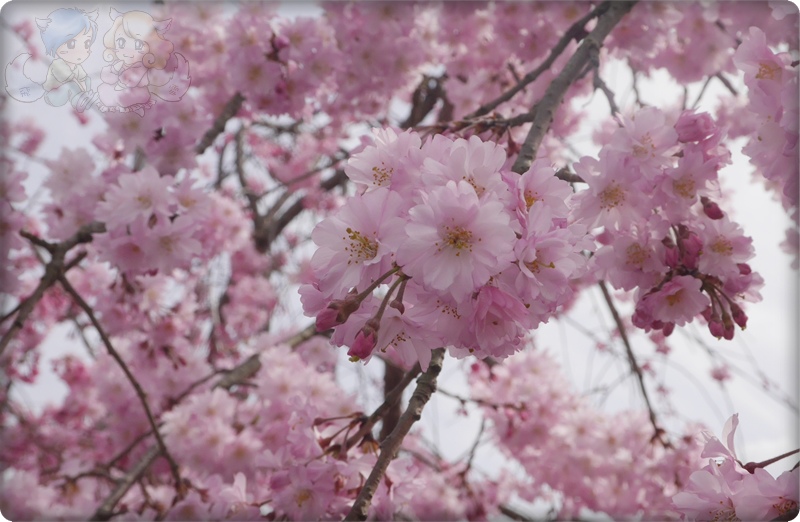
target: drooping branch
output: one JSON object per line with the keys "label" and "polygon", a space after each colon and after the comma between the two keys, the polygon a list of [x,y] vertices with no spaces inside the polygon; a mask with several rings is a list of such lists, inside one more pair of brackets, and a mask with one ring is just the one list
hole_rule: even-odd
{"label": "drooping branch", "polygon": [[644,376],[640,366],[639,366],[632,349],[625,326],[618,312],[608,289],[604,281],[600,281],[598,284],[603,294],[604,300],[609,308],[625,348],[627,357],[632,370],[636,377],[647,408],[650,422],[654,429],[654,434],[653,439],[658,439],[665,447],[669,446],[669,442],[663,438],[665,432],[658,424],[655,412],[650,400],[644,381]]}
{"label": "drooping branch", "polygon": [[406,410],[401,417],[394,431],[381,444],[381,452],[375,465],[360,492],[354,504],[345,519],[346,521],[367,520],[368,510],[372,499],[391,462],[396,455],[404,438],[415,422],[421,418],[422,410],[436,389],[437,378],[442,368],[444,353],[444,348],[438,348],[432,351],[432,357],[428,368],[417,381],[417,386],[413,393]]}
{"label": "drooping branch", "polygon": [[87,315],[90,321],[99,335],[109,354],[118,364],[133,387],[141,403],[152,431],[158,443],[159,451],[168,460],[175,484],[176,489],[181,490],[181,480],[178,466],[168,450],[159,431],[154,417],[148,404],[146,394],[133,374],[112,344],[108,336],[96,317],[92,309],[69,282],[62,273],[58,279],[64,289]]}
{"label": "drooping branch", "polygon": [[554,114],[562,101],[568,89],[585,68],[591,57],[592,49],[599,50],[605,38],[628,11],[632,9],[636,2],[612,2],[608,9],[598,19],[597,25],[583,40],[573,56],[569,60],[557,77],[551,82],[542,98],[532,108],[530,112],[534,114],[533,122],[512,169],[515,172],[521,174],[528,170],[537,153],[539,147],[553,120]]}

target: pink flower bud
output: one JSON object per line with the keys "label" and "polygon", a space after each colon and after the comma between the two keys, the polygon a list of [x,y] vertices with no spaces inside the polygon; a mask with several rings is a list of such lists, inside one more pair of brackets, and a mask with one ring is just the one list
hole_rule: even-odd
{"label": "pink flower bud", "polygon": [[724,214],[717,204],[706,197],[702,195],[701,200],[703,207],[704,213],[711,219],[716,220],[724,218]]}
{"label": "pink flower bud", "polygon": [[691,110],[686,110],[680,116],[674,127],[678,135],[678,141],[685,143],[688,142],[694,142],[703,140],[714,133],[716,127],[713,118],[707,113],[696,114]]}
{"label": "pink flower bud", "polygon": [[347,353],[353,361],[362,360],[368,358],[376,347],[377,341],[377,331],[379,328],[379,323],[371,318],[358,333],[355,338],[353,345]]}
{"label": "pink flower bud", "polygon": [[665,337],[670,336],[673,332],[675,327],[675,323],[670,322],[666,323],[665,323],[662,329],[663,334]]}
{"label": "pink flower bud", "polygon": [[280,35],[275,35],[273,38],[273,46],[278,50],[288,47],[290,44],[290,40],[286,36]]}
{"label": "pink flower bud", "polygon": [[350,315],[359,308],[361,302],[357,297],[357,293],[352,290],[344,300],[332,300],[329,305],[317,315],[316,322],[316,328],[319,333],[329,329],[346,322]]}
{"label": "pink flower bud", "polygon": [[710,332],[714,337],[718,339],[723,337],[724,331],[724,327],[721,321],[715,320],[709,321],[708,327]]}
{"label": "pink flower bud", "polygon": [[319,313],[316,318],[316,328],[317,332],[322,332],[334,327],[342,323],[338,319],[339,311],[329,306]]}
{"label": "pink flower bud", "polygon": [[670,236],[665,236],[661,242],[665,248],[664,263],[671,268],[677,268],[679,265],[680,257],[680,253],[674,241]]}
{"label": "pink flower bud", "polygon": [[743,330],[746,328],[748,318],[746,314],[742,309],[742,308],[735,304],[731,304],[731,311],[734,322]]}
{"label": "pink flower bud", "polygon": [[731,378],[730,372],[726,366],[720,366],[718,367],[712,368],[711,373],[712,378],[720,382],[722,382]]}
{"label": "pink flower bud", "polygon": [[723,334],[723,338],[727,340],[732,340],[734,336],[734,329],[732,325],[730,327],[726,327],[724,332]]}

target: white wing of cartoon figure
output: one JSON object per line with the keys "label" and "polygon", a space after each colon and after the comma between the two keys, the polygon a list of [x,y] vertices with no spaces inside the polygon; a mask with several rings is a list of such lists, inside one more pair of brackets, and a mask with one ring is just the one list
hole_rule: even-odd
{"label": "white wing of cartoon figure", "polygon": [[31,56],[30,54],[21,54],[8,64],[5,71],[5,76],[6,90],[11,97],[18,101],[29,103],[38,100],[43,96],[45,92],[41,84],[28,77],[25,72],[25,64]]}
{"label": "white wing of cartoon figure", "polygon": [[[191,83],[191,78],[189,74],[189,65],[187,60],[179,53],[173,53],[168,66],[163,71],[151,70],[149,77],[151,82],[149,88],[151,93],[166,101],[174,102],[180,100],[187,91]],[[166,82],[162,84],[159,84],[161,80]],[[169,74],[169,78],[163,78]]]}

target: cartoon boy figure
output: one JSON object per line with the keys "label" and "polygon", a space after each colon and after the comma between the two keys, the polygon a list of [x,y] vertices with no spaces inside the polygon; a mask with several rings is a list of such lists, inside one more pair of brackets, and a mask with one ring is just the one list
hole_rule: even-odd
{"label": "cartoon boy figure", "polygon": [[47,55],[55,58],[49,67],[45,81],[41,83],[33,80],[25,74],[24,68],[30,54],[22,54],[6,67],[6,90],[16,101],[33,102],[43,97],[50,106],[62,106],[69,102],[77,111],[82,112],[96,101],[98,96],[91,88],[91,81],[81,64],[91,55],[91,46],[97,35],[97,23],[98,11],[87,12],[76,8],[62,8],[51,12],[46,19],[36,19]]}
{"label": "cartoon boy figure", "polygon": [[89,13],[76,8],[64,8],[53,11],[47,19],[36,19],[46,51],[47,55],[56,57],[48,69],[46,80],[42,85],[45,92],[44,97],[48,104],[54,106],[64,106],[68,101],[80,112],[94,103],[98,95],[91,90],[91,80],[81,65],[91,54],[91,46],[97,36],[97,10]]}

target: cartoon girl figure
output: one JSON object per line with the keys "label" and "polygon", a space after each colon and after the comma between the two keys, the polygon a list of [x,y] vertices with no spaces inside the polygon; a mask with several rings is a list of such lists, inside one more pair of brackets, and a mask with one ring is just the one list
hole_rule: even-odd
{"label": "cartoon girl figure", "polygon": [[[112,7],[109,14],[113,24],[103,37],[105,49],[103,56],[104,60],[112,63],[101,70],[102,83],[98,88],[99,99],[96,106],[103,112],[134,112],[140,116],[155,103],[151,93],[167,101],[178,101],[188,89],[191,79],[188,74],[188,64],[182,55],[173,52],[173,44],[162,36],[171,26],[171,19],[156,21],[149,14],[139,11],[121,13]],[[157,80],[165,75],[160,71],[172,72],[166,83],[158,84]]]}
{"label": "cartoon girl figure", "polygon": [[36,101],[43,96],[46,103],[52,106],[62,106],[69,102],[77,111],[82,112],[96,101],[97,95],[91,88],[91,80],[82,66],[91,53],[91,46],[97,36],[97,10],[88,12],[75,8],[62,8],[54,11],[45,18],[36,20],[47,55],[55,58],[49,67],[44,82],[40,83],[29,78],[24,71],[25,62],[30,58],[30,54],[21,54],[6,68],[6,89],[13,98],[19,101],[28,102]]}

